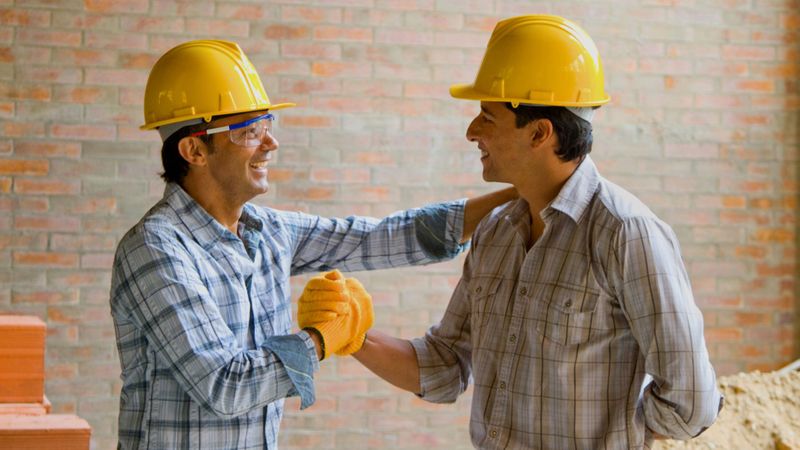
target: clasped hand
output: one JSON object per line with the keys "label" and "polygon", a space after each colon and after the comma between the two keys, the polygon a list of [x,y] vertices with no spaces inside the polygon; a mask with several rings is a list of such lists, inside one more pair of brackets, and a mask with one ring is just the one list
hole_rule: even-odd
{"label": "clasped hand", "polygon": [[310,279],[298,301],[298,324],[301,329],[312,328],[318,331],[323,340],[323,359],[332,353],[342,356],[351,354],[359,350],[363,344],[367,330],[373,325],[374,317],[371,297],[360,282],[353,278],[346,278],[336,269]]}

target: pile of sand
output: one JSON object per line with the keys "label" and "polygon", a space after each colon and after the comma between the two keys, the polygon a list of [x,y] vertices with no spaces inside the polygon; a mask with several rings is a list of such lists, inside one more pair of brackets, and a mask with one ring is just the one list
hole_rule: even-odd
{"label": "pile of sand", "polygon": [[682,449],[739,449],[800,450],[800,370],[786,373],[773,372],[764,374],[759,372],[743,373],[718,379],[720,388],[725,398],[725,405],[715,424],[697,438],[689,441],[659,441],[653,446],[654,450]]}

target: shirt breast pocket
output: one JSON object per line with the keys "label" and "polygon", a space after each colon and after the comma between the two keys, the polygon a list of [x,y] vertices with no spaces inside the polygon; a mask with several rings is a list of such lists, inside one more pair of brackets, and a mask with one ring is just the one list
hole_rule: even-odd
{"label": "shirt breast pocket", "polygon": [[501,279],[490,277],[476,277],[471,280],[468,288],[470,292],[471,302],[471,312],[470,323],[473,336],[479,337],[484,336],[487,331],[486,327],[492,323],[493,311],[496,307],[495,303],[498,297],[498,291],[501,285]]}
{"label": "shirt breast pocket", "polygon": [[590,339],[592,331],[592,325],[600,294],[598,290],[591,290],[581,287],[554,286],[549,289],[545,288],[538,298],[532,299],[532,317],[535,322],[535,329],[542,336],[548,340],[564,346],[571,346],[584,343]]}

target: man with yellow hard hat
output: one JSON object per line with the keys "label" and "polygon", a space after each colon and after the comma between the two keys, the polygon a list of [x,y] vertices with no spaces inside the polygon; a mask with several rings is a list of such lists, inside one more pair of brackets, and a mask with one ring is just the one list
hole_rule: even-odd
{"label": "man with yellow hard hat", "polygon": [[[479,148],[484,180],[513,183],[521,198],[494,210],[476,229],[460,280],[442,319],[421,338],[405,340],[368,330],[364,344],[353,356],[380,377],[433,403],[452,403],[474,381],[470,430],[473,446],[484,449],[648,449],[654,438],[690,439],[714,423],[722,402],[704,340],[702,316],[695,303],[674,232],[634,196],[600,176],[591,158],[593,110],[610,101],[604,90],[603,70],[597,48],[588,34],[573,22],[557,16],[537,15],[505,19],[496,24],[474,83],[450,87],[452,97],[480,101],[480,112],[467,129],[466,137]],[[353,311],[369,310],[370,298],[362,289],[328,291],[323,279],[313,277],[300,299],[298,315],[301,326],[320,327]]]}
{"label": "man with yellow hard hat", "polygon": [[[348,354],[356,350],[372,320],[371,310],[349,315],[347,320],[292,333],[289,276],[333,268],[364,270],[425,264],[448,259],[458,254],[479,220],[492,208],[516,196],[512,188],[478,198],[431,205],[391,215],[383,220],[362,217],[328,218],[255,206],[247,202],[268,190],[268,165],[279,144],[271,130],[275,111],[294,105],[271,103],[251,62],[235,42],[202,40],[183,43],[165,53],[151,70],[145,93],[143,130],[157,129],[163,141],[162,158],[166,187],[163,198],[122,238],[115,255],[110,300],[122,371],[119,424],[120,449],[253,449],[276,448],[284,397],[301,396],[301,409],[314,403],[313,375],[321,358],[332,353]],[[347,287],[354,292],[359,287],[351,282]]]}

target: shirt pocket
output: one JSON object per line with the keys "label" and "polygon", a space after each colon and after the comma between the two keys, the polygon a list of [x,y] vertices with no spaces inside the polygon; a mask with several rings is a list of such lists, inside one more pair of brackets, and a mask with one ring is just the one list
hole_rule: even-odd
{"label": "shirt pocket", "polygon": [[494,316],[493,312],[502,280],[494,277],[477,277],[472,279],[468,287],[470,293],[471,303],[471,312],[470,323],[473,336],[479,338],[485,334],[487,326],[491,324]]}
{"label": "shirt pocket", "polygon": [[535,321],[535,329],[543,337],[562,346],[571,346],[585,343],[591,336],[592,324],[600,295],[599,290],[590,290],[583,287],[555,286],[549,294],[547,289],[537,298],[532,299],[533,311],[532,317]]}

